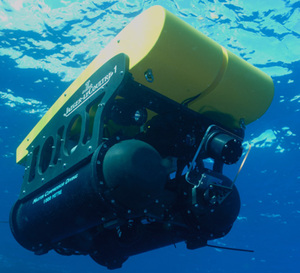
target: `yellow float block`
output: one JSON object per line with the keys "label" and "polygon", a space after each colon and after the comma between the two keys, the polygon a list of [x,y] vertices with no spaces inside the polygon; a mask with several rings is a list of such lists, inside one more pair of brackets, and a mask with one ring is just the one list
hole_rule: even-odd
{"label": "yellow float block", "polygon": [[[29,134],[17,149],[17,160],[19,164],[27,154],[27,148],[34,139],[57,112],[76,91],[81,85],[85,83],[92,74],[111,58],[120,53],[124,53],[129,56],[129,70],[136,81],[179,103],[183,103],[192,110],[207,116],[229,128],[238,128],[254,121],[265,113],[272,101],[274,90],[272,79],[266,74],[232,53],[188,24],[160,6],[153,6],[138,16],[115,37],[100,53],[54,104]],[[148,72],[148,81],[145,76]]]}

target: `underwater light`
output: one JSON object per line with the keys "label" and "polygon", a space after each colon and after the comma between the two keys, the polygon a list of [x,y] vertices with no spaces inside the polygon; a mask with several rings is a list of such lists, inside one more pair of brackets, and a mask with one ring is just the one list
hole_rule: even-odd
{"label": "underwater light", "polygon": [[[63,255],[89,255],[98,263],[110,269],[119,268],[130,256],[184,241],[189,249],[210,246],[207,241],[225,236],[229,232],[239,213],[240,199],[235,183],[222,173],[224,165],[237,163],[241,156],[245,126],[263,115],[273,99],[273,84],[270,77],[224,48],[160,6],[154,6],[135,18],[126,28],[117,35],[60,97],[17,148],[17,163],[24,165],[25,171],[20,196],[11,210],[10,225],[15,239],[25,248],[37,254],[44,254],[51,250]],[[204,166],[204,160],[210,158],[213,162],[212,170]]]}

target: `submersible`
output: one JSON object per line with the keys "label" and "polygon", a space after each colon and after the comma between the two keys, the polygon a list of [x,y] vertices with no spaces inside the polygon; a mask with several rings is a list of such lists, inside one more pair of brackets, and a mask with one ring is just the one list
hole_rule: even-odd
{"label": "submersible", "polygon": [[19,198],[11,209],[10,224],[13,235],[20,245],[36,254],[44,254],[51,250],[63,255],[88,255],[99,264],[111,269],[119,268],[130,256],[183,241],[190,250],[206,246],[208,241],[225,236],[229,232],[239,213],[240,207],[240,198],[234,182],[223,174],[224,166],[238,163],[243,153],[242,144],[246,125],[261,117],[270,106],[273,96],[273,84],[271,78],[261,71],[235,55],[160,6],[153,6],[138,16],[113,39],[61,96],[32,130],[17,149],[17,163],[25,166],[25,172]]}

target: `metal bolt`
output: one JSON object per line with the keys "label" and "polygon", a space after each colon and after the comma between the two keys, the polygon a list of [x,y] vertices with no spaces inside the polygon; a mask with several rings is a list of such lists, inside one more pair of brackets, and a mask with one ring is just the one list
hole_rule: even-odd
{"label": "metal bolt", "polygon": [[154,77],[151,69],[148,69],[144,74],[147,81],[151,83],[154,81]]}

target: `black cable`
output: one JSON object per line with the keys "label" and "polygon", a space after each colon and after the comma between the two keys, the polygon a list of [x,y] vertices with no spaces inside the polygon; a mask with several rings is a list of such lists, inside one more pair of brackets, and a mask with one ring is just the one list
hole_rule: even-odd
{"label": "black cable", "polygon": [[196,99],[201,95],[201,93],[192,97],[188,98],[181,102],[182,105],[188,107],[188,104],[195,100]]}

